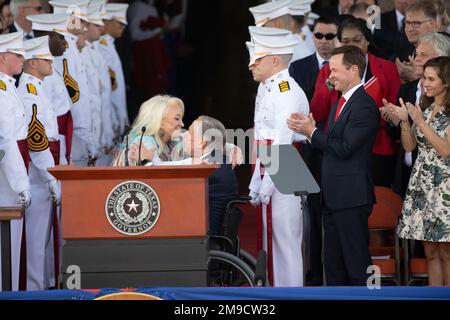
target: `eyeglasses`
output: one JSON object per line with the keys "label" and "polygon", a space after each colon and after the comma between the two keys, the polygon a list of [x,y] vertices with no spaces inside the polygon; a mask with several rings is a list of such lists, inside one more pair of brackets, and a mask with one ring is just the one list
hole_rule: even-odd
{"label": "eyeglasses", "polygon": [[409,26],[415,29],[419,28],[423,23],[428,22],[434,19],[429,18],[431,19],[428,19],[420,21],[405,21],[405,27]]}
{"label": "eyeglasses", "polygon": [[317,33],[314,33],[315,38],[319,40],[323,39],[325,37],[326,40],[333,40],[336,36],[336,34],[330,33],[328,33],[324,34],[320,32],[315,32]]}

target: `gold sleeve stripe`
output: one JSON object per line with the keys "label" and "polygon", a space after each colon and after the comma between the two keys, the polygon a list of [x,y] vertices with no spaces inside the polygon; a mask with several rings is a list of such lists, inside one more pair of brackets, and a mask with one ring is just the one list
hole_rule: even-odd
{"label": "gold sleeve stripe", "polygon": [[111,81],[112,91],[113,91],[117,90],[118,86],[117,80],[116,79],[116,75],[115,71],[111,68],[109,66],[109,73]]}
{"label": "gold sleeve stripe", "polygon": [[43,151],[47,149],[49,145],[48,139],[46,135],[45,129],[41,122],[37,118],[37,104],[32,104],[33,111],[32,118],[28,126],[27,142],[29,150],[36,152]]}
{"label": "gold sleeve stripe", "polygon": [[77,81],[69,74],[68,65],[67,59],[63,59],[63,77],[66,88],[72,101],[72,103],[76,103],[79,99],[80,95],[79,88]]}
{"label": "gold sleeve stripe", "polygon": [[37,95],[37,90],[35,86],[31,83],[28,83],[27,86],[28,93],[32,94]]}
{"label": "gold sleeve stripe", "polygon": [[281,92],[289,91],[290,89],[289,82],[287,81],[283,81],[281,82],[280,82],[278,86],[279,86],[280,93]]}

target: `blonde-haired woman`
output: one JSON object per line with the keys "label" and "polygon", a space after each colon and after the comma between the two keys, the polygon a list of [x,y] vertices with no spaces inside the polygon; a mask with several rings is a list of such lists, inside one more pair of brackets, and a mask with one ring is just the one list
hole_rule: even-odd
{"label": "blonde-haired woman", "polygon": [[[181,157],[181,149],[177,147],[179,141],[181,130],[184,126],[182,119],[184,114],[184,104],[181,99],[167,95],[156,95],[142,104],[129,134],[125,137],[124,142],[120,145],[120,149],[113,162],[112,166],[122,166],[127,165],[134,166],[138,165],[140,140],[142,135],[141,160],[151,160],[155,164],[166,161],[179,160]],[[125,160],[128,156],[128,161]]]}

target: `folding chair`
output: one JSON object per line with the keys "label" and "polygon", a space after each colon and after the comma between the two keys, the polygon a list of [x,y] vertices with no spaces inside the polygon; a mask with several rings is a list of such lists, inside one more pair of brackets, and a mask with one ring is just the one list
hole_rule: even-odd
{"label": "folding chair", "polygon": [[401,277],[400,270],[401,266],[400,257],[400,250],[399,239],[396,232],[396,228],[398,223],[398,219],[401,213],[402,205],[402,201],[401,197],[389,188],[376,186],[375,189],[376,201],[369,219],[369,230],[379,230],[388,232],[394,236],[394,246],[369,247],[372,258],[372,263],[380,268],[381,276],[381,280],[387,282],[391,282],[397,285],[401,285]]}

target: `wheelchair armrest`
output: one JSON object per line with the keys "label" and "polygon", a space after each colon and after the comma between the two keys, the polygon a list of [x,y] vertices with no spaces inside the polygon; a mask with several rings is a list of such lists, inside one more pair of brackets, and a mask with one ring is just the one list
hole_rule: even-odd
{"label": "wheelchair armrest", "polygon": [[[233,253],[233,249],[234,245],[232,241],[227,237],[219,235],[209,235],[210,240],[210,250],[214,250],[225,251],[232,253]],[[211,247],[215,245],[214,249]]]}
{"label": "wheelchair armrest", "polygon": [[233,205],[238,204],[246,204],[250,203],[251,197],[247,196],[239,196],[238,198],[227,203],[227,212]]}

